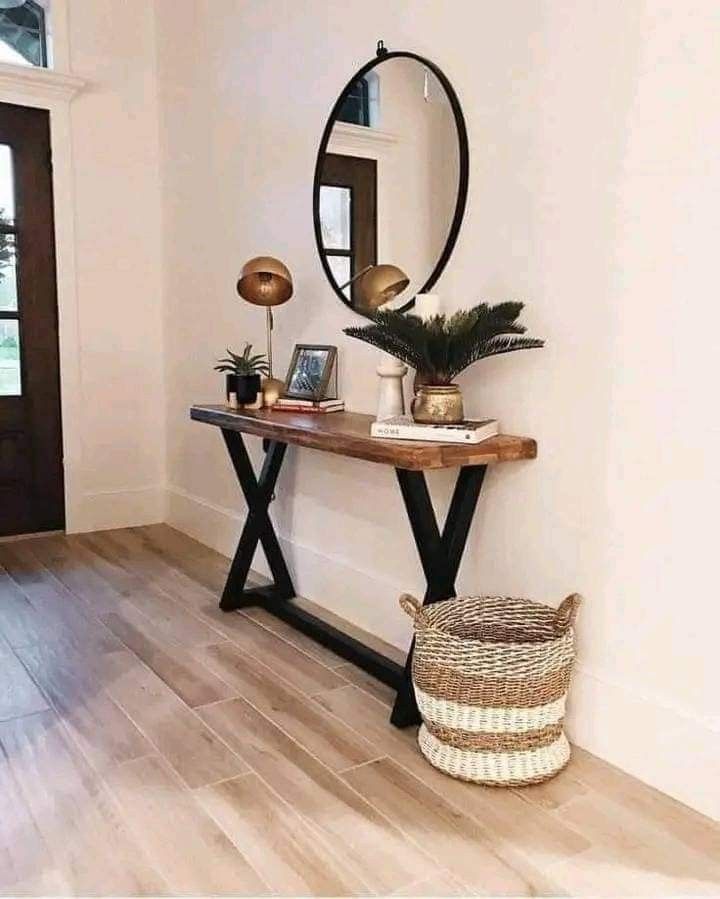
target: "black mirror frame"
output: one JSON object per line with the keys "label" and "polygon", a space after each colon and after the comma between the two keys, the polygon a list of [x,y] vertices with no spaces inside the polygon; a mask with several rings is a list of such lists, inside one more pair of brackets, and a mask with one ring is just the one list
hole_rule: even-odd
{"label": "black mirror frame", "polygon": [[[387,51],[379,45],[377,55],[358,70],[347,83],[333,106],[323,132],[316,160],[313,189],[313,221],[317,249],[324,272],[331,286],[338,297],[348,308],[360,315],[371,317],[373,313],[366,313],[356,308],[339,288],[332,274],[324,252],[319,211],[320,183],[323,161],[335,122],[346,93],[356,81],[380,64],[392,58],[414,59],[430,70],[436,77],[445,91],[452,109],[457,130],[459,150],[459,167],[458,194],[454,214],[443,251],[429,277],[419,292],[426,293],[430,291],[444,270],[455,246],[466,208],[469,177],[469,149],[466,125],[459,100],[450,82],[441,69],[431,61],[417,54],[407,51]],[[397,310],[405,312],[414,307],[416,301],[414,297]]]}

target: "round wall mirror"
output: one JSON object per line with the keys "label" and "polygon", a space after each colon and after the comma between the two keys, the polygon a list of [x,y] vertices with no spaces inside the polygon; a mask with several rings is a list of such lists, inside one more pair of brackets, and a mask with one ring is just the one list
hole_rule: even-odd
{"label": "round wall mirror", "polygon": [[320,142],[314,180],[314,229],[322,266],[338,298],[359,314],[369,315],[391,295],[386,308],[411,309],[416,293],[431,291],[452,253],[465,209],[468,179],[468,144],[465,123],[457,96],[445,75],[434,63],[408,51],[387,52],[378,44],[378,56],[360,69],[350,80],[333,107]]}

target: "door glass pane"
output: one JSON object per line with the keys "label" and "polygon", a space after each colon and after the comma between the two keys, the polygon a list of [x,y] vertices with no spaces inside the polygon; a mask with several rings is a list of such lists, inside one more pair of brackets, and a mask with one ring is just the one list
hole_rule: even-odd
{"label": "door glass pane", "polygon": [[[351,276],[351,258],[344,256],[334,256],[330,255],[326,257],[330,269],[338,287],[347,284]],[[344,288],[343,293],[350,299],[351,284]]]}
{"label": "door glass pane", "polygon": [[0,320],[0,396],[21,396],[20,354],[19,341],[19,325],[17,320]]}
{"label": "door glass pane", "polygon": [[0,144],[0,224],[14,225],[15,213],[14,182],[12,160],[12,152],[10,147],[6,145]]}
{"label": "door glass pane", "polygon": [[337,249],[350,250],[351,228],[351,189],[347,187],[340,187],[321,185],[320,190],[320,200],[319,204],[322,242],[325,249]]}
{"label": "door glass pane", "polygon": [[15,244],[15,235],[0,232],[0,311],[17,311],[17,290]]}

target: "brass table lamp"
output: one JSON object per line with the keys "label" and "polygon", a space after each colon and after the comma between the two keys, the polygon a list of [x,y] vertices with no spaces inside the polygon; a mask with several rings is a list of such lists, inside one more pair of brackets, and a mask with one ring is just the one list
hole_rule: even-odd
{"label": "brass table lamp", "polygon": [[396,266],[388,264],[368,265],[338,289],[342,290],[357,281],[356,290],[360,307],[366,310],[373,311],[392,300],[402,292],[409,285],[409,279],[403,271]]}
{"label": "brass table lamp", "polygon": [[[357,282],[356,292],[359,302],[358,309],[367,312],[373,312],[397,297],[409,285],[409,278],[401,269],[394,265],[383,264],[366,266],[347,283]],[[403,379],[409,369],[397,359],[384,354],[376,370],[380,378],[380,385],[376,418],[379,421],[405,414],[403,387]]]}
{"label": "brass table lamp", "polygon": [[237,292],[243,299],[252,304],[266,307],[267,353],[269,376],[263,380],[262,388],[264,404],[271,407],[281,394],[284,387],[284,382],[273,377],[272,337],[273,323],[272,307],[281,305],[289,300],[293,293],[292,277],[287,267],[278,259],[266,255],[249,259],[242,268],[237,284]]}

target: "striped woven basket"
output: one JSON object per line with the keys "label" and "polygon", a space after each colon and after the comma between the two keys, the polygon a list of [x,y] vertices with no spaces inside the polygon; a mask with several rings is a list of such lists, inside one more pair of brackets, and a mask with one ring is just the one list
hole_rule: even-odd
{"label": "striped woven basket", "polygon": [[453,777],[487,785],[518,786],[540,783],[556,775],[569,762],[570,748],[563,730],[565,704],[574,657],[574,622],[581,599],[576,593],[566,598],[557,610],[526,599],[482,597],[452,599],[424,606],[407,593],[400,598],[401,607],[414,619],[415,635],[412,674],[416,698],[423,719],[418,738],[421,751],[431,764]]}

